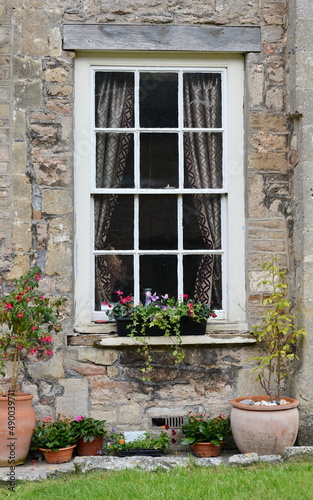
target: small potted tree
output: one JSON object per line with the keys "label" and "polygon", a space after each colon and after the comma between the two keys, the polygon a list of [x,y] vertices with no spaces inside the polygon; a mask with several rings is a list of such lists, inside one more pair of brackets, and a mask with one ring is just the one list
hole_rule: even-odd
{"label": "small potted tree", "polygon": [[[0,298],[0,323],[1,327],[0,334],[0,374],[9,380],[9,388],[6,393],[0,385],[0,447],[0,466],[6,466],[10,464],[18,465],[24,463],[29,449],[31,438],[35,423],[35,415],[32,405],[33,395],[19,392],[18,387],[18,379],[21,370],[22,356],[40,356],[44,359],[48,358],[53,354],[52,349],[53,334],[61,330],[59,319],[59,307],[67,300],[63,298],[52,300],[45,296],[39,289],[39,282],[41,278],[41,272],[38,266],[34,266],[25,274],[18,279],[10,286],[11,290]],[[16,444],[8,451],[7,443],[9,438]]]}
{"label": "small potted tree", "polygon": [[264,350],[264,354],[250,358],[259,362],[254,371],[267,396],[259,396],[239,397],[232,399],[231,424],[233,436],[237,446],[242,453],[255,452],[262,454],[282,454],[285,446],[293,446],[296,439],[299,425],[298,400],[287,397],[282,397],[282,384],[290,373],[292,360],[296,360],[295,345],[299,337],[307,333],[302,329],[297,329],[294,325],[295,317],[290,313],[291,303],[287,297],[288,286],[286,282],[285,271],[281,271],[275,264],[275,259],[271,262],[265,262],[261,268],[269,275],[269,279],[262,280],[260,284],[272,290],[264,299],[262,303],[268,307],[262,323],[252,329],[256,340],[262,344]]}

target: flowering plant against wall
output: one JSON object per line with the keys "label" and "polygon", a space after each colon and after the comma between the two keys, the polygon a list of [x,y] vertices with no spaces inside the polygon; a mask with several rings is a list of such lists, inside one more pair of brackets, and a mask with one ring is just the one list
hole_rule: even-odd
{"label": "flowering plant against wall", "polygon": [[92,417],[77,416],[72,423],[72,427],[77,439],[82,438],[86,443],[87,441],[92,442],[95,437],[103,437],[107,434],[107,430],[104,428],[105,420],[101,420],[90,418]]}
{"label": "flowering plant against wall", "polygon": [[171,440],[166,431],[162,430],[159,434],[155,434],[150,432],[146,432],[141,436],[132,441],[126,441],[123,433],[119,433],[113,428],[111,432],[107,436],[105,442],[104,449],[107,454],[115,454],[122,451],[137,450],[139,449],[144,450],[161,450],[166,453],[171,443]]}
{"label": "flowering plant against wall", "polygon": [[61,331],[61,326],[59,320],[59,309],[67,299],[63,298],[52,300],[45,296],[39,289],[39,282],[41,278],[41,272],[39,267],[33,266],[28,272],[13,282],[11,292],[0,297],[0,324],[2,327],[0,331],[0,375],[6,376],[5,368],[8,361],[13,360],[13,369],[10,384],[10,392],[15,393],[16,391],[17,381],[21,366],[21,354],[25,354],[29,353],[34,355],[40,353],[50,357],[53,354],[52,349],[52,334]]}
{"label": "flowering plant against wall", "polygon": [[204,413],[197,414],[190,411],[184,418],[184,422],[181,429],[185,437],[180,443],[184,445],[193,445],[200,442],[210,442],[216,446],[219,446],[230,433],[230,418],[222,413],[216,417],[211,418]]}
{"label": "flowering plant against wall", "polygon": [[113,305],[107,302],[102,303],[110,308],[109,309],[108,316],[110,320],[114,320],[117,318],[130,317],[134,309],[133,298],[131,295],[124,297],[123,292],[118,290],[116,293],[118,296],[118,302]]}
{"label": "flowering plant against wall", "polygon": [[156,327],[163,331],[163,336],[180,335],[181,320],[186,317],[195,322],[200,322],[212,317],[216,317],[216,315],[209,305],[189,299],[188,295],[184,294],[181,300],[174,297],[169,297],[168,294],[162,295],[152,294],[147,291],[147,301],[145,305],[139,305],[134,307],[131,314],[132,324],[129,331],[133,334],[138,333],[138,327],[141,334],[149,336],[149,329]]}
{"label": "flowering plant against wall", "polygon": [[72,420],[73,419],[59,415],[56,419],[48,416],[41,420],[37,419],[32,439],[33,444],[30,449],[39,449],[37,448],[48,449],[53,451],[57,451],[61,448],[66,448],[75,444],[77,437],[72,424]]}

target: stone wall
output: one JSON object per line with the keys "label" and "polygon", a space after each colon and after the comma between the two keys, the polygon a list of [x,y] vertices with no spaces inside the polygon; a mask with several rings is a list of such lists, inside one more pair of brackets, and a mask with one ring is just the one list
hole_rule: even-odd
{"label": "stone wall", "polygon": [[[90,414],[124,426],[148,425],[148,421],[155,411],[180,414],[192,403],[200,408],[221,411],[227,409],[229,398],[252,388],[253,378],[244,361],[253,351],[252,347],[189,348],[185,362],[181,367],[173,367],[171,358],[164,354],[154,382],[142,384],[139,374],[140,362],[133,351],[116,350],[104,351],[91,347],[76,346],[66,347],[65,335],[72,333],[73,267],[73,75],[75,53],[62,50],[62,24],[68,23],[153,24],[209,24],[231,26],[261,26],[262,52],[246,55],[245,123],[247,218],[247,312],[250,323],[256,322],[262,310],[262,295],[256,287],[260,277],[260,264],[274,254],[293,277],[295,272],[294,224],[295,218],[294,191],[294,172],[298,163],[298,144],[299,114],[288,107],[287,77],[288,71],[287,48],[292,51],[292,36],[288,36],[288,0],[196,0],[192,3],[184,0],[88,0],[81,2],[70,0],[5,0],[0,12],[2,24],[0,39],[1,76],[0,89],[0,222],[1,226],[0,265],[5,291],[6,283],[26,270],[30,264],[36,263],[44,270],[43,290],[50,295],[67,295],[70,300],[69,316],[64,325],[65,334],[56,341],[56,353],[53,360],[26,365],[23,387],[36,392],[36,408],[39,416],[57,411]],[[155,364],[160,364],[160,353],[155,352]],[[307,366],[311,367],[312,361],[309,354],[306,359]],[[297,249],[299,262],[302,250],[301,244]],[[295,285],[293,295],[298,292]],[[164,368],[165,359],[169,366]]]}

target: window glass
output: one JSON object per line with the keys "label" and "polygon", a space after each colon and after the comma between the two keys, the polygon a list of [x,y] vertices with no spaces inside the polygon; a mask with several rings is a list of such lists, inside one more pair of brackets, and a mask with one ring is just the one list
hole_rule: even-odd
{"label": "window glass", "polygon": [[140,126],[147,128],[170,128],[178,126],[178,75],[174,73],[152,73],[140,72],[140,91],[139,95],[140,113]]}

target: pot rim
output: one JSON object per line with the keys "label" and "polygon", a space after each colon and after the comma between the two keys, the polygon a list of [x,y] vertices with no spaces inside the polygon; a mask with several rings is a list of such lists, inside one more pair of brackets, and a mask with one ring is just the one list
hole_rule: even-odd
{"label": "pot rim", "polygon": [[230,400],[231,405],[236,408],[243,410],[252,411],[261,411],[265,412],[274,411],[282,411],[287,410],[298,407],[299,403],[299,400],[293,398],[282,396],[281,399],[285,399],[289,403],[285,405],[267,406],[257,406],[253,405],[241,404],[241,400],[242,401],[246,399],[251,399],[257,402],[262,400],[269,401],[271,397],[267,396],[247,396],[243,397],[237,397]]}
{"label": "pot rim", "polygon": [[41,451],[45,452],[49,452],[58,453],[60,451],[71,449],[76,447],[76,444],[74,444],[74,445],[63,448],[59,448],[58,451],[55,451],[51,449],[39,448],[41,447],[37,448]]}

